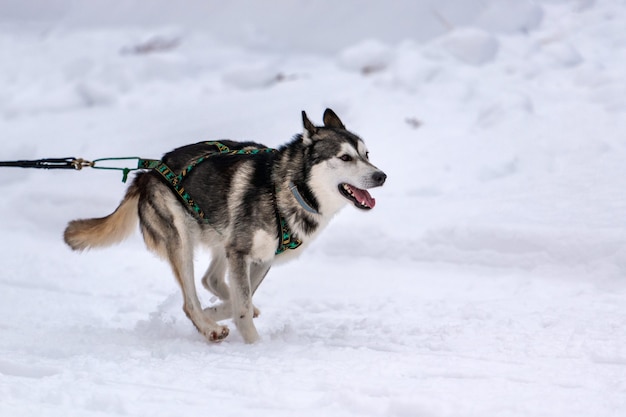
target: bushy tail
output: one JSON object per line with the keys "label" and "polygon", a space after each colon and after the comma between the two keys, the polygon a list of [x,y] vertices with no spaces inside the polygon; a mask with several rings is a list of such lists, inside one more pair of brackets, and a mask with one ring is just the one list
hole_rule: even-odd
{"label": "bushy tail", "polygon": [[83,250],[92,248],[109,246],[120,242],[129,236],[134,230],[138,221],[138,210],[139,188],[135,182],[129,188],[124,198],[116,210],[108,216],[101,218],[74,220],[69,223],[64,233],[64,241],[74,250]]}

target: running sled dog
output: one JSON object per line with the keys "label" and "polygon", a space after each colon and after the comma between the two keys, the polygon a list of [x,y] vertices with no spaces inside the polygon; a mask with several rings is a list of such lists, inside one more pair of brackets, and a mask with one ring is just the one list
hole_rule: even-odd
{"label": "running sled dog", "polygon": [[[358,136],[350,132],[332,110],[326,109],[323,118],[324,126],[315,126],[302,111],[304,130],[278,149],[271,149],[257,143],[232,141],[204,142],[181,147],[164,155],[158,165],[137,175],[118,208],[107,217],[70,221],[64,233],[65,242],[74,250],[104,247],[120,242],[134,231],[138,220],[147,247],[168,261],[182,290],[184,301],[183,310],[201,334],[213,342],[222,341],[229,333],[229,329],[217,322],[231,317],[245,342],[253,344],[259,337],[252,319],[259,314],[251,298],[273,264],[295,257],[310,243],[340,209],[350,203],[362,210],[372,209],[376,203],[366,189],[382,186],[386,179],[386,174],[369,162],[367,147]],[[200,244],[208,246],[212,254],[211,264],[202,279],[203,286],[221,300],[217,305],[203,309],[198,298],[194,281],[193,251]]]}

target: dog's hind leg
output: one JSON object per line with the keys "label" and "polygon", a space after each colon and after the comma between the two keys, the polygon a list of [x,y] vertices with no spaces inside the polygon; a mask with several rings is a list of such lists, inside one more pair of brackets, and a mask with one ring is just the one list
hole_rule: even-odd
{"label": "dog's hind leg", "polygon": [[139,213],[142,232],[148,248],[165,258],[169,263],[182,291],[184,301],[183,310],[199,332],[212,342],[220,341],[229,335],[228,328],[220,325],[204,314],[198,298],[194,281],[193,244],[187,228],[185,214],[174,199],[174,205],[169,205],[167,200],[174,198],[167,189],[167,193],[160,193],[158,188],[154,187],[151,191],[150,198],[140,200],[139,207]]}
{"label": "dog's hind leg", "polygon": [[205,288],[221,300],[224,301],[228,300],[230,295],[228,286],[225,281],[225,278],[227,263],[225,255],[222,251],[214,250],[212,259],[209,267],[202,278],[202,283]]}
{"label": "dog's hind leg", "polygon": [[209,267],[202,278],[202,283],[205,288],[220,299],[221,303],[204,309],[204,314],[208,316],[211,320],[218,321],[224,320],[232,317],[232,308],[229,300],[230,296],[230,290],[225,280],[227,261],[224,253],[221,251],[214,250],[212,259]]}
{"label": "dog's hind leg", "polygon": [[169,247],[169,260],[175,276],[180,284],[184,299],[183,310],[195,326],[199,332],[203,334],[208,340],[214,342],[222,340],[227,336],[229,332],[227,327],[219,325],[204,314],[199,300],[197,295],[194,281],[193,260],[190,251],[186,253],[184,251],[186,245],[182,245],[176,248]]}
{"label": "dog's hind leg", "polygon": [[232,309],[230,301],[230,290],[225,280],[227,261],[225,255],[214,251],[212,260],[209,267],[202,278],[202,283],[205,288],[220,299],[221,303],[204,309],[204,314],[208,316],[211,320],[218,321],[224,320],[232,317]]}
{"label": "dog's hind leg", "polygon": [[[204,311],[212,320],[217,321],[225,320],[231,318],[233,314],[231,301],[225,301],[217,305],[205,308]],[[252,294],[253,295],[265,276],[266,276],[271,266],[271,263],[255,263],[250,266],[250,279]],[[260,316],[260,311],[257,307],[253,305],[253,318]]]}

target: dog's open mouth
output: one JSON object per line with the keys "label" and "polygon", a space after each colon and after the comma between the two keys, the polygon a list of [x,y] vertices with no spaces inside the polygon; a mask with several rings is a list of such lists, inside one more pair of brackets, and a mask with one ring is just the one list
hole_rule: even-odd
{"label": "dog's open mouth", "polygon": [[356,207],[360,209],[367,210],[372,209],[375,205],[375,199],[371,196],[367,190],[361,189],[346,183],[344,183],[339,185],[339,190],[343,196],[352,202]]}

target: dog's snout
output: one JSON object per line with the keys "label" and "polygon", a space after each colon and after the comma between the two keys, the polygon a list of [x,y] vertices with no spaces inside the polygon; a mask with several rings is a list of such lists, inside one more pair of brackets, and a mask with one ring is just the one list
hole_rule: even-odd
{"label": "dog's snout", "polygon": [[380,171],[376,171],[372,176],[373,181],[374,181],[377,186],[382,186],[386,180],[387,176],[384,172]]}

